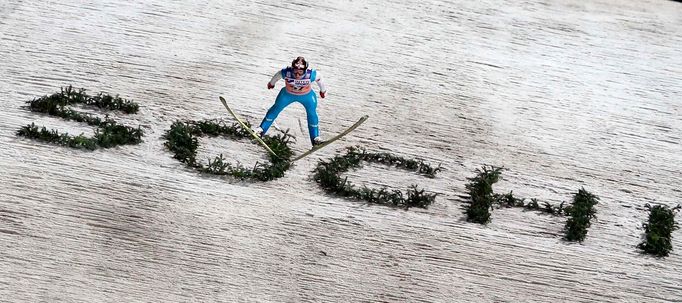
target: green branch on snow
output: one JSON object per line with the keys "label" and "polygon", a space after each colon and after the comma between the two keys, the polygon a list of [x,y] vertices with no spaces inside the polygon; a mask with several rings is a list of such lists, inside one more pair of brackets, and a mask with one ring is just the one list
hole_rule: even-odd
{"label": "green branch on snow", "polygon": [[508,192],[510,193],[504,194],[494,194],[495,203],[499,205],[499,207],[507,207],[505,208],[518,207],[525,209],[523,210],[545,212],[551,215],[560,216],[565,215],[565,210],[564,206],[565,202],[561,202],[559,206],[554,206],[546,201],[541,204],[537,198],[532,198],[526,204],[526,198],[518,198],[513,195],[513,191]]}
{"label": "green branch on snow", "polygon": [[373,203],[405,208],[416,207],[426,208],[435,200],[436,194],[430,194],[412,184],[405,192],[397,190],[389,190],[385,187],[378,189],[369,188],[365,186],[358,188],[345,178],[341,178],[341,174],[351,169],[357,169],[361,167],[363,161],[391,166],[415,172],[430,178],[434,178],[436,173],[441,170],[440,166],[435,169],[422,161],[407,159],[387,153],[369,153],[361,147],[349,147],[345,155],[335,157],[328,161],[320,161],[314,172],[313,178],[325,191],[339,196],[362,200]]}
{"label": "green branch on snow", "polygon": [[570,216],[566,223],[565,228],[566,234],[565,239],[569,241],[574,241],[583,242],[587,234],[587,230],[591,225],[591,219],[596,218],[596,211],[594,207],[598,202],[599,198],[596,196],[588,192],[582,187],[574,196],[572,205],[568,206],[565,211],[566,215]]}
{"label": "green branch on snow", "polygon": [[519,207],[529,211],[536,211],[545,212],[552,215],[560,216],[565,214],[564,201],[557,207],[553,206],[547,202],[540,204],[538,199],[532,198],[527,204],[525,198],[516,198],[511,191],[506,194],[496,194],[493,190],[492,185],[501,179],[501,173],[505,168],[485,165],[480,169],[476,169],[476,176],[468,179],[469,183],[465,186],[468,192],[470,203],[464,206],[467,221],[482,224],[488,224],[491,220],[491,212],[495,206],[508,208],[515,207]]}
{"label": "green branch on snow", "polygon": [[131,101],[101,93],[95,96],[86,94],[84,89],[74,90],[71,85],[57,93],[32,100],[27,102],[29,111],[43,113],[67,120],[84,123],[96,127],[94,137],[87,137],[82,134],[75,136],[64,133],[59,133],[56,129],[49,130],[45,127],[40,128],[33,123],[18,129],[17,135],[46,142],[75,148],[93,150],[98,147],[107,148],[127,144],[140,144],[144,133],[139,127],[135,128],[121,125],[107,115],[103,119],[90,114],[78,112],[68,107],[77,104],[82,104],[86,106],[107,110],[118,110],[128,114],[137,113],[139,106]]}
{"label": "green branch on snow", "polygon": [[89,96],[83,88],[76,90],[71,86],[61,88],[61,91],[48,96],[44,96],[27,102],[32,111],[47,113],[54,116],[68,117],[68,113],[63,116],[66,106],[80,104],[106,110],[118,110],[128,114],[133,114],[138,113],[139,105],[133,102],[119,97],[101,93],[95,96]]}
{"label": "green branch on snow", "polygon": [[656,205],[652,207],[649,203],[644,206],[650,211],[648,219],[648,223],[644,223],[645,233],[644,240],[637,247],[643,250],[645,253],[654,255],[658,257],[663,257],[668,256],[670,251],[673,249],[672,244],[672,232],[680,227],[678,225],[674,220],[675,214],[679,211],[682,206],[679,205],[673,208],[661,205]]}
{"label": "green branch on snow", "polygon": [[464,206],[465,212],[467,216],[467,221],[482,224],[487,224],[490,220],[490,211],[496,201],[495,197],[493,193],[492,185],[498,181],[503,168],[499,167],[484,165],[482,169],[476,169],[477,175],[472,178],[467,178],[470,182],[465,185],[469,195],[470,203]]}
{"label": "green branch on snow", "polygon": [[290,166],[289,160],[293,154],[288,145],[291,137],[288,133],[272,136],[264,136],[263,140],[279,157],[269,154],[270,163],[256,162],[253,168],[247,168],[240,165],[234,165],[227,161],[221,154],[213,159],[208,159],[208,165],[204,166],[196,158],[198,146],[198,137],[206,136],[213,137],[219,136],[236,140],[245,138],[252,139],[251,135],[237,124],[228,125],[221,121],[203,120],[205,121],[176,121],[163,136],[166,141],[164,145],[167,149],[174,153],[174,157],[188,166],[196,169],[200,172],[219,175],[229,175],[241,180],[248,179],[267,181],[282,177],[284,173]]}

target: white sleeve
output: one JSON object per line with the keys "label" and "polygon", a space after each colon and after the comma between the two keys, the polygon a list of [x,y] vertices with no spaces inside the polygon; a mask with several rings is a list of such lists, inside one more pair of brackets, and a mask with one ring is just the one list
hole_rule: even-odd
{"label": "white sleeve", "polygon": [[269,83],[273,86],[277,83],[276,82],[282,79],[281,71],[278,71],[272,78]]}
{"label": "white sleeve", "polygon": [[319,88],[320,92],[326,92],[326,87],[321,77],[319,72],[316,72],[316,78],[315,82],[316,82]]}

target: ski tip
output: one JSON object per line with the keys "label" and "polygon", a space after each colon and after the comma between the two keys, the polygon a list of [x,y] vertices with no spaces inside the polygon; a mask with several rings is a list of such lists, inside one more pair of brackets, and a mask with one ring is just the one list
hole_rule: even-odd
{"label": "ski tip", "polygon": [[226,102],[224,98],[221,96],[219,96],[219,98],[222,102]]}

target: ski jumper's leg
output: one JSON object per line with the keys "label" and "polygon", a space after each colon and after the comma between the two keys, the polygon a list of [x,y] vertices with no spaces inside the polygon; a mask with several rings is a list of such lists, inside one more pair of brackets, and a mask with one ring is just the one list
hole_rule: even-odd
{"label": "ski jumper's leg", "polygon": [[308,127],[311,144],[313,143],[313,139],[319,136],[319,129],[318,127],[319,123],[319,119],[316,110],[318,101],[317,96],[313,90],[310,93],[300,97],[300,103],[305,107],[307,118]]}
{"label": "ski jumper's leg", "polygon": [[260,125],[263,130],[263,135],[266,133],[274,121],[283,109],[292,103],[294,100],[292,95],[286,92],[286,91],[283,87],[279,93],[274,103],[267,112],[265,116]]}

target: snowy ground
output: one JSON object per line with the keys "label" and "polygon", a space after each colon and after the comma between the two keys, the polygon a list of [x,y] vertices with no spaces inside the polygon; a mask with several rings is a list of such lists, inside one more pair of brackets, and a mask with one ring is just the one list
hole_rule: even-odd
{"label": "snowy ground", "polygon": [[[682,55],[682,3],[667,1],[336,1],[319,3],[262,1],[35,1],[3,0],[0,9],[0,302],[659,302],[682,301],[682,232],[673,233],[674,252],[664,260],[645,256],[636,249],[646,217],[645,202],[672,205],[682,202]],[[283,178],[269,183],[252,183],[198,174],[185,168],[164,149],[162,135],[176,119],[228,118],[217,97],[222,94],[247,118],[257,123],[277,93],[265,88],[271,74],[301,54],[326,78],[330,94],[318,105],[323,136],[339,132],[365,113],[370,120],[344,140],[296,164]],[[92,128],[34,114],[21,108],[25,102],[71,84],[95,92],[104,91],[141,103],[141,111],[126,122],[146,128],[145,143],[89,153],[44,144],[14,136],[18,128],[34,121],[52,128],[86,133]],[[348,175],[356,184],[404,186],[413,183],[440,194],[430,209],[401,210],[328,196],[309,177],[318,160],[329,159],[351,144],[423,160],[447,168],[433,180],[372,165]],[[465,182],[484,163],[508,168],[495,190],[559,204],[582,187],[599,196],[598,217],[582,245],[561,241],[565,220],[515,209],[496,210],[488,226],[467,223],[461,209]],[[266,155],[248,143],[205,140],[200,155],[245,150],[238,160],[248,164]],[[308,147],[302,106],[291,106],[276,121],[299,138],[293,149],[299,154]]]}

